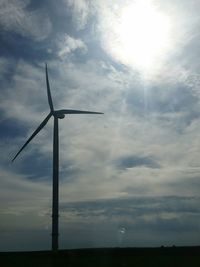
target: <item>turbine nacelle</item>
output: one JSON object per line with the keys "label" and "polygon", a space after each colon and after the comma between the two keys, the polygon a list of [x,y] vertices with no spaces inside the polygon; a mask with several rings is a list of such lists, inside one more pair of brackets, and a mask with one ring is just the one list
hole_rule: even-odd
{"label": "turbine nacelle", "polygon": [[65,115],[63,114],[61,114],[57,117],[60,119],[64,119],[65,117]]}
{"label": "turbine nacelle", "polygon": [[58,111],[54,111],[52,115],[55,117],[56,117],[60,119],[64,119],[65,118],[65,114],[61,113],[63,112]]}

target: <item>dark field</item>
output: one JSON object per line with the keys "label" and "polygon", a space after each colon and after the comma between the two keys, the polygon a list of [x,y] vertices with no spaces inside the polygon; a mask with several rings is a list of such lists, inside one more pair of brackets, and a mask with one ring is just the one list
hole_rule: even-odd
{"label": "dark field", "polygon": [[0,266],[3,267],[37,267],[41,266],[48,267],[54,266],[63,267],[71,266],[96,267],[118,266],[123,267],[134,266],[141,267],[139,266],[158,267],[171,267],[175,266],[186,267],[200,267],[200,247],[163,247],[159,248],[119,248],[97,249],[87,249],[65,250],[61,250],[55,254],[47,251],[35,252],[0,252]]}

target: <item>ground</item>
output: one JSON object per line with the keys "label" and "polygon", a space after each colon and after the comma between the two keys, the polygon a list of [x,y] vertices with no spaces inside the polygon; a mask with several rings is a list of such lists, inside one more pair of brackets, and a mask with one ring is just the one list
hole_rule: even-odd
{"label": "ground", "polygon": [[75,267],[81,266],[88,267],[126,267],[133,266],[141,267],[146,266],[151,267],[187,267],[196,267],[200,266],[200,247],[163,247],[159,248],[115,248],[87,249],[65,250],[61,250],[57,253],[52,253],[48,251],[32,252],[0,252],[0,266],[5,267],[36,267],[45,266],[68,267],[66,266]]}

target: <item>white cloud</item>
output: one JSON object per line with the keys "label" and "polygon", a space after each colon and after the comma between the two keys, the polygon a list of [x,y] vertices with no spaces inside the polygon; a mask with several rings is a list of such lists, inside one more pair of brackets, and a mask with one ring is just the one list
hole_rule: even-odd
{"label": "white cloud", "polygon": [[51,198],[51,191],[50,184],[41,180],[39,181],[33,181],[29,180],[27,176],[22,174],[16,174],[16,169],[15,171],[16,166],[9,164],[6,169],[1,166],[1,170],[0,174],[2,187],[1,185],[1,212],[7,212],[10,210],[17,212],[22,213],[28,210],[36,209],[40,210],[41,206],[43,205],[42,209],[46,209],[47,205],[48,205]]}
{"label": "white cloud", "polygon": [[91,9],[90,10],[91,2],[90,0],[64,0],[67,6],[67,8],[71,8],[72,13],[72,17],[73,21],[76,26],[78,30],[81,30],[86,26]]}
{"label": "white cloud", "polygon": [[[15,118],[16,120],[32,124],[34,121],[38,123],[38,114],[43,113],[41,117],[45,115],[44,111],[48,110],[48,103],[46,97],[46,88],[44,72],[44,65],[42,71],[38,68],[35,68],[31,65],[20,59],[15,66],[15,68],[9,84],[5,85],[5,90],[3,95],[0,101],[0,105],[5,114],[5,117]],[[3,59],[8,63],[9,65],[11,61]]]}
{"label": "white cloud", "polygon": [[40,41],[44,39],[48,36],[51,31],[51,23],[46,13],[42,10],[35,10],[33,11],[27,10],[27,7],[30,2],[29,0],[9,0],[11,1],[2,0],[0,3],[0,24],[4,30],[18,33],[20,35]]}
{"label": "white cloud", "polygon": [[69,54],[77,50],[79,50],[83,53],[85,53],[87,50],[87,48],[84,42],[80,39],[76,39],[66,34],[66,35],[61,38],[59,38],[58,45],[58,50],[59,48],[58,55],[61,58],[65,57]]}

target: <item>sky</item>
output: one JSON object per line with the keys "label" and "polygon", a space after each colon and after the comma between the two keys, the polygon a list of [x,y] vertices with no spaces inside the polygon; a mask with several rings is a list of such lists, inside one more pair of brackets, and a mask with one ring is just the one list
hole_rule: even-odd
{"label": "sky", "polygon": [[200,244],[200,107],[200,86],[199,35],[200,19],[199,12],[200,4],[199,0],[115,0],[57,0],[0,0],[0,7],[0,148],[0,251],[31,250],[47,250],[51,248],[52,161],[53,119],[39,133],[12,164],[11,160],[19,149],[47,115],[49,111],[46,89],[45,72],[45,61],[48,65],[52,97],[55,109],[77,109],[103,112],[105,115],[70,115],[59,121],[60,151],[60,230],[59,240],[60,248],[117,247],[191,246]]}

